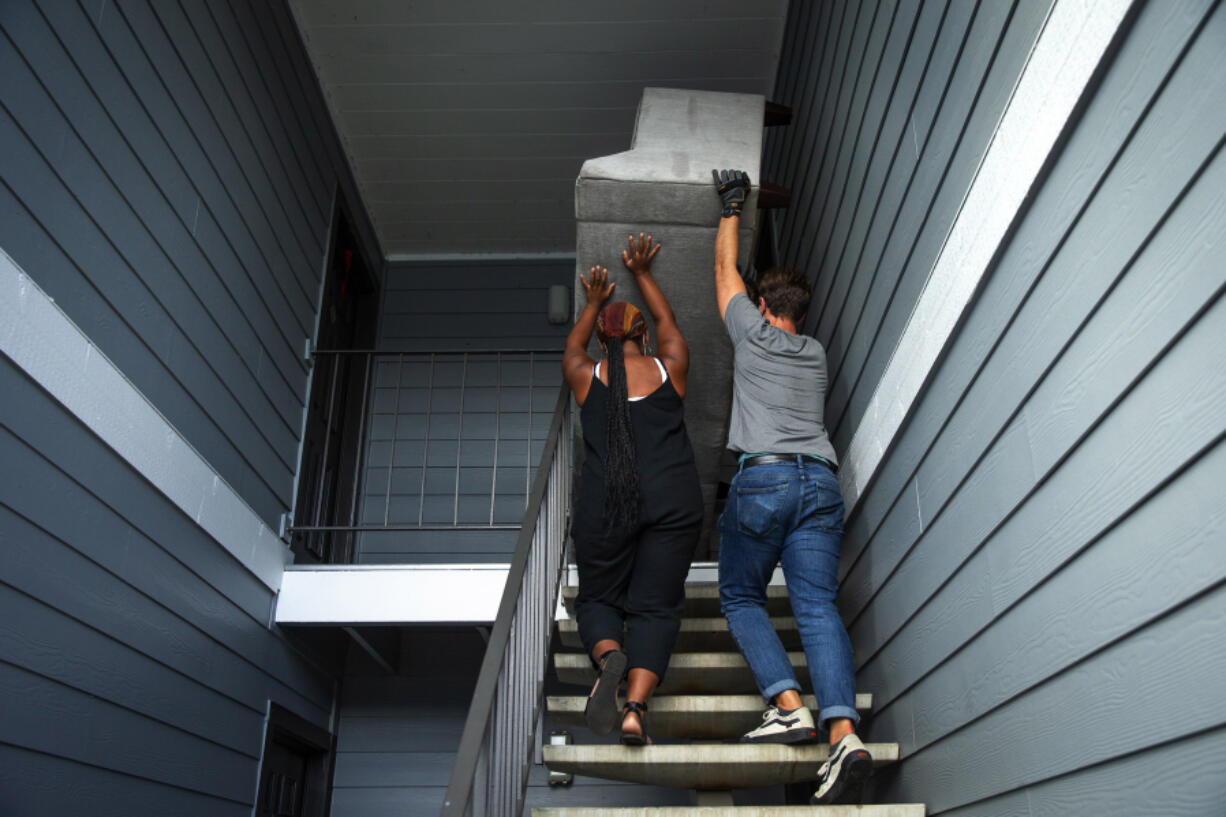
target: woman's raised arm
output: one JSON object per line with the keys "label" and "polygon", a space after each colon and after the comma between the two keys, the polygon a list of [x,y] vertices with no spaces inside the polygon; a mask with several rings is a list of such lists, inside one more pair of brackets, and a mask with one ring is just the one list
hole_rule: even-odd
{"label": "woman's raised arm", "polygon": [[608,283],[608,269],[595,265],[589,271],[590,279],[580,275],[580,280],[585,290],[587,303],[566,339],[562,361],[562,371],[564,378],[574,393],[577,403],[582,406],[589,390],[594,362],[586,351],[595,327],[600,310],[613,292],[615,283]]}
{"label": "woman's raised arm", "polygon": [[672,309],[650,272],[650,265],[662,245],[652,245],[652,236],[640,233],[637,242],[633,236],[628,237],[629,250],[623,250],[622,257],[626,267],[631,271],[656,326],[659,355],[674,382],[674,388],[684,398],[689,359],[688,346],[678,326]]}

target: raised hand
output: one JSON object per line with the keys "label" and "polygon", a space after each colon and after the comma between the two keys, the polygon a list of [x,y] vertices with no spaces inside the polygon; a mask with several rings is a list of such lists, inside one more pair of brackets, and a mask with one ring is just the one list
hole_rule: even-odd
{"label": "raised hand", "polygon": [[596,264],[589,270],[590,280],[586,278],[581,274],[580,279],[585,291],[588,305],[593,305],[599,309],[612,293],[616,283],[608,283],[608,270]]}
{"label": "raised hand", "polygon": [[724,170],[720,171],[712,169],[712,173],[717,192],[723,203],[722,217],[741,216],[742,209],[750,188],[750,180],[745,172],[738,170]]}
{"label": "raised hand", "polygon": [[637,243],[632,235],[628,237],[629,250],[623,250],[622,256],[625,266],[636,276],[649,273],[651,263],[661,246],[658,242],[652,247],[652,236],[640,233]]}

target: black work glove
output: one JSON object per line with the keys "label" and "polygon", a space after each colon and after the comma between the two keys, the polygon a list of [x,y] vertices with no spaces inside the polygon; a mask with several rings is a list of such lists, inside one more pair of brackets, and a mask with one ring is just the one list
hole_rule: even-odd
{"label": "black work glove", "polygon": [[750,180],[745,172],[738,170],[728,170],[718,171],[713,169],[712,172],[717,191],[723,203],[722,217],[740,216],[746,198],[750,188]]}

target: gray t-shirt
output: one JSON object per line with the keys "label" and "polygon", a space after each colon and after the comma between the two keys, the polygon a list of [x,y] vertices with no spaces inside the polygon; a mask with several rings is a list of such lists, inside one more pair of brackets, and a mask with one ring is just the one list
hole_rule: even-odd
{"label": "gray t-shirt", "polygon": [[819,456],[838,464],[824,425],[824,405],[828,379],[824,348],[815,338],[790,333],[771,326],[745,294],[737,293],[729,302],[725,311],[725,324],[734,348],[734,384],[728,447],[738,452],[760,454],[807,454]]}

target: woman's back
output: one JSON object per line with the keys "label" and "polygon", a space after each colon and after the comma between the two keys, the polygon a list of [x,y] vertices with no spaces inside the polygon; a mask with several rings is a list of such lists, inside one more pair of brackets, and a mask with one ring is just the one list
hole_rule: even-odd
{"label": "woman's back", "polygon": [[[651,368],[640,374],[636,389],[627,366],[630,418],[643,514],[642,523],[693,524],[701,520],[702,504],[693,451],[685,428],[683,403],[670,378],[661,378],[662,365],[650,356],[635,360]],[[598,378],[595,373],[580,415],[586,453],[580,490],[580,503],[587,512],[599,518],[605,473],[606,445],[605,432],[611,394],[605,381],[607,365],[600,365]],[[654,384],[648,376],[651,370],[655,373]]]}
{"label": "woman's back", "polygon": [[[655,391],[667,378],[667,371],[662,372],[661,367],[665,365],[657,358],[639,354],[625,359],[627,391],[630,400],[637,400]],[[607,387],[609,383],[608,365],[598,365],[598,375],[601,382]]]}

